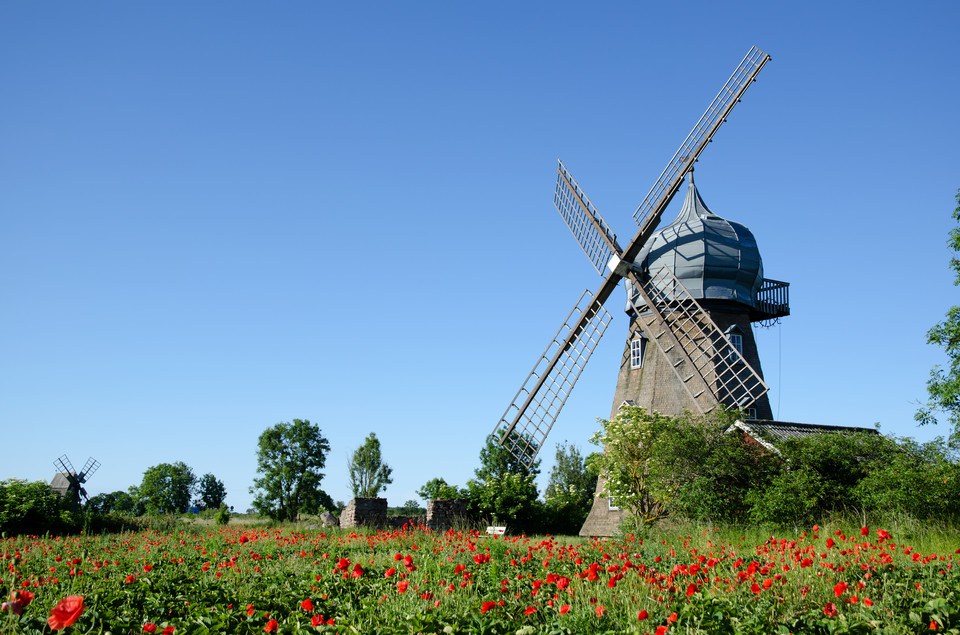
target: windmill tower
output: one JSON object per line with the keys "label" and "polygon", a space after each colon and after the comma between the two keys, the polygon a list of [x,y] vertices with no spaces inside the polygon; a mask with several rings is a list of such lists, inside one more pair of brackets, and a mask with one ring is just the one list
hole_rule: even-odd
{"label": "windmill tower", "polygon": [[[750,327],[751,321],[771,319],[787,314],[786,284],[764,280],[755,241],[744,226],[726,221],[710,212],[693,186],[692,169],[696,161],[770,57],[753,46],[675,154],[633,216],[640,228],[624,248],[562,163],[559,167],[555,204],[585,253],[604,280],[596,293],[584,292],[497,424],[493,436],[526,466],[532,464],[578,377],[612,318],[603,306],[621,281],[625,281],[630,329],[613,408],[614,415],[624,401],[672,414],[685,410],[706,413],[721,405],[769,417],[770,410]],[[678,219],[654,236],[660,217],[690,173],[686,204]]]}
{"label": "windmill tower", "polygon": [[60,495],[73,501],[75,506],[79,506],[83,500],[87,501],[88,497],[83,485],[100,467],[100,463],[90,456],[82,469],[78,473],[65,453],[53,462],[58,471],[51,482],[51,488]]}

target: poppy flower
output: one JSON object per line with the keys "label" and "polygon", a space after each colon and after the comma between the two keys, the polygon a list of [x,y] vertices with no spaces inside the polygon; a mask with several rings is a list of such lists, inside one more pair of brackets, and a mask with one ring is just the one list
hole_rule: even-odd
{"label": "poppy flower", "polygon": [[595,608],[595,612],[597,617],[599,618],[603,616],[606,610],[604,606],[602,605],[597,605]]}
{"label": "poppy flower", "polygon": [[393,576],[396,572],[395,568],[391,567],[386,570],[384,574],[384,577],[389,577]]}
{"label": "poppy flower", "polygon": [[532,606],[528,606],[525,611],[524,615],[526,616],[531,614],[537,612],[536,608]]}
{"label": "poppy flower", "polygon": [[267,623],[263,630],[268,633],[276,633],[279,626],[278,622],[274,619],[270,619]]}
{"label": "poppy flower", "polygon": [[323,615],[313,615],[311,618],[311,626],[316,627],[323,624],[324,620]]}
{"label": "poppy flower", "polygon": [[481,613],[485,613],[492,609],[496,607],[496,601],[487,601],[482,603],[480,611]]}
{"label": "poppy flower", "polygon": [[86,607],[83,605],[83,596],[67,596],[51,609],[51,613],[47,621],[52,630],[61,630],[73,624],[80,616]]}
{"label": "poppy flower", "polygon": [[11,600],[19,604],[20,606],[25,607],[33,601],[35,594],[26,590],[16,590],[11,593]]}
{"label": "poppy flower", "polygon": [[148,633],[155,633],[157,629],[156,625],[152,623],[146,623],[143,627],[143,632]]}
{"label": "poppy flower", "polygon": [[649,615],[647,611],[644,609],[645,610],[641,610],[638,614],[637,619],[641,621],[648,619]]}
{"label": "poppy flower", "polygon": [[656,630],[655,635],[666,635],[667,631],[667,627],[662,625],[658,626]]}
{"label": "poppy flower", "polygon": [[312,601],[308,598],[301,603],[301,608],[305,610],[306,611],[311,612],[314,608]]}
{"label": "poppy flower", "polygon": [[845,582],[841,582],[834,586],[834,592],[836,597],[841,597],[848,587],[848,584]]}
{"label": "poppy flower", "polygon": [[131,583],[135,581],[136,579],[136,577],[135,576],[131,574],[125,578],[125,583]]}
{"label": "poppy flower", "polygon": [[567,604],[565,604],[560,607],[559,613],[562,615],[570,611],[571,607],[571,605]]}
{"label": "poppy flower", "polygon": [[830,617],[835,617],[838,613],[836,607],[833,603],[827,603],[824,607],[824,614]]}
{"label": "poppy flower", "polygon": [[358,562],[354,567],[352,573],[352,577],[357,578],[363,577],[364,571]]}
{"label": "poppy flower", "polygon": [[396,584],[398,592],[399,593],[403,593],[407,590],[408,586],[409,583],[405,580],[400,582]]}
{"label": "poppy flower", "polygon": [[173,635],[174,631],[176,630],[175,627],[171,626],[166,626],[163,631],[161,635]]}

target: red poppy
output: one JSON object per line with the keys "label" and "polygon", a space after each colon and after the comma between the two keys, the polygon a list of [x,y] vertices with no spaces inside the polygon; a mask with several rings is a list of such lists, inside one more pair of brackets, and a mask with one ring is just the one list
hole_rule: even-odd
{"label": "red poppy", "polygon": [[571,607],[571,605],[567,604],[565,604],[560,607],[559,613],[561,614],[565,614],[570,611]]}
{"label": "red poppy", "polygon": [[86,607],[83,604],[83,596],[67,596],[51,609],[51,614],[47,621],[52,630],[58,630],[66,628],[75,622],[80,616]]}
{"label": "red poppy", "polygon": [[324,623],[324,617],[321,615],[313,615],[311,618],[311,624],[314,628]]}
{"label": "red poppy", "polygon": [[352,577],[357,578],[362,577],[364,573],[363,569],[358,562],[354,567],[352,573]]}
{"label": "red poppy", "polygon": [[666,635],[667,631],[667,627],[662,625],[657,627],[655,635]]}
{"label": "red poppy", "polygon": [[836,597],[841,597],[848,587],[848,584],[845,582],[841,582],[834,586],[834,592]]}
{"label": "red poppy", "polygon": [[824,607],[824,614],[830,617],[835,617],[838,613],[836,607],[833,603],[827,603]]}
{"label": "red poppy", "polygon": [[312,601],[308,598],[301,603],[301,608],[309,612],[313,611],[314,607]]}
{"label": "red poppy", "polygon": [[175,627],[171,626],[168,626],[163,630],[161,635],[173,635],[174,631],[175,631]]}
{"label": "red poppy", "polygon": [[869,534],[869,528],[867,527],[862,527],[861,530],[861,535],[864,536],[868,536]]}
{"label": "red poppy", "polygon": [[480,608],[481,613],[485,613],[492,609],[496,607],[496,601],[488,601],[482,603],[481,610]]}
{"label": "red poppy", "polygon": [[687,588],[685,594],[688,598],[689,597],[693,595],[697,592],[698,588],[696,584],[690,583]]}
{"label": "red poppy", "polygon": [[638,614],[637,619],[641,621],[648,619],[649,615],[647,611],[644,609],[645,610],[641,610]]}
{"label": "red poppy", "polygon": [[16,590],[11,593],[11,600],[18,603],[23,607],[25,607],[33,601],[35,594],[26,590]]}
{"label": "red poppy", "polygon": [[135,576],[131,574],[125,578],[125,583],[131,583],[135,581],[136,579],[136,577]]}
{"label": "red poppy", "polygon": [[935,631],[939,628],[938,624],[935,620],[931,620],[929,624],[929,630]]}
{"label": "red poppy", "polygon": [[145,565],[143,569],[146,572],[148,572],[152,570],[154,566],[150,565]]}
{"label": "red poppy", "polygon": [[278,622],[274,619],[270,619],[267,623],[263,630],[268,633],[276,633],[279,626]]}
{"label": "red poppy", "polygon": [[673,612],[667,619],[668,623],[676,623],[678,618],[677,613]]}
{"label": "red poppy", "polygon": [[148,633],[155,633],[157,629],[156,625],[152,623],[146,623],[143,627],[143,632]]}
{"label": "red poppy", "polygon": [[606,610],[604,606],[602,605],[597,605],[595,608],[595,612],[597,617],[599,618],[603,616]]}
{"label": "red poppy", "polygon": [[529,615],[538,611],[536,608],[531,606],[528,606],[525,611],[524,616]]}
{"label": "red poppy", "polygon": [[864,598],[866,599],[863,599],[863,604],[869,607],[870,606],[874,605],[873,604],[872,600],[868,598]]}
{"label": "red poppy", "polygon": [[393,576],[396,572],[395,568],[391,567],[386,570],[384,574],[384,577],[389,577]]}
{"label": "red poppy", "polygon": [[396,584],[398,592],[399,593],[404,593],[407,589],[409,583],[405,580],[400,582]]}

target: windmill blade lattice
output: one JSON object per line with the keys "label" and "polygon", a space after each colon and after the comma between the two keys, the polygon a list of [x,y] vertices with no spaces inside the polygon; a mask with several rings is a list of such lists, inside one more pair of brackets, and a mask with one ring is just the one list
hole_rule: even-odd
{"label": "windmill blade lattice", "polygon": [[579,376],[610,321],[612,317],[588,290],[584,292],[542,355],[502,417],[494,433],[501,445],[505,447],[526,467],[531,465]]}
{"label": "windmill blade lattice", "polygon": [[606,265],[614,254],[618,255],[623,251],[617,243],[615,235],[601,217],[599,213],[576,183],[563,164],[559,162],[557,183],[554,202],[557,209],[590,261],[601,275],[606,275]]}
{"label": "windmill blade lattice", "polygon": [[662,267],[657,273],[645,280],[640,280],[633,272],[629,276],[632,303],[638,314],[638,321],[649,339],[653,341],[669,361],[674,372],[701,412],[709,412],[719,403],[726,407],[744,410],[754,404],[769,388],[706,312],[667,267]]}
{"label": "windmill blade lattice", "polygon": [[671,198],[679,188],[684,176],[688,172],[719,127],[723,123],[770,57],[756,47],[752,47],[677,151],[634,214],[637,224],[642,228],[654,221],[651,231],[659,220],[659,214],[654,215],[656,209],[666,207],[662,200]]}

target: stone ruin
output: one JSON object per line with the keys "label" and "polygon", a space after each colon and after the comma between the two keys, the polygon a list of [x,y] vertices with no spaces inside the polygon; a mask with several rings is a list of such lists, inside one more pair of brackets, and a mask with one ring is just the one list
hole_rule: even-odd
{"label": "stone ruin", "polygon": [[425,525],[434,531],[444,531],[462,525],[467,517],[467,500],[461,498],[432,500],[428,502],[426,516],[387,516],[387,500],[383,498],[354,498],[347,505],[339,517],[339,525],[343,528],[368,527],[391,527],[398,528],[408,523],[415,525]]}

